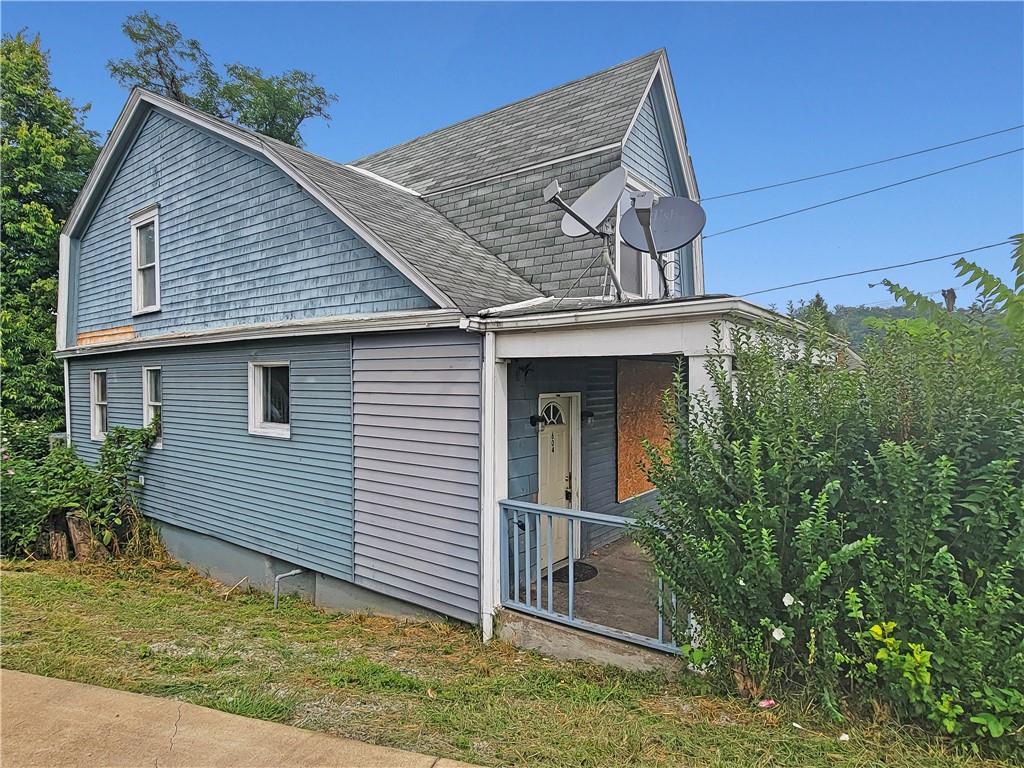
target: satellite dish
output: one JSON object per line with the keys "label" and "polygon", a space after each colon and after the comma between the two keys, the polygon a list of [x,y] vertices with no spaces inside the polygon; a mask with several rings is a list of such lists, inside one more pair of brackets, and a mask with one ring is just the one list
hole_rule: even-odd
{"label": "satellite dish", "polygon": [[[700,205],[690,199],[682,197],[668,196],[657,199],[651,209],[650,226],[659,253],[673,251],[690,243],[700,234],[706,222],[706,215]],[[640,222],[635,207],[630,207],[620,220],[620,235],[627,244],[639,251],[646,252],[650,250],[644,229]],[[563,219],[563,232],[566,226]]]}
{"label": "satellite dish", "polygon": [[[579,197],[571,207],[574,213],[589,224],[592,229],[596,230],[610,214],[617,204],[626,184],[626,170],[620,166],[606,174]],[[569,237],[580,237],[592,232],[567,212],[562,218],[561,225],[562,232]]]}

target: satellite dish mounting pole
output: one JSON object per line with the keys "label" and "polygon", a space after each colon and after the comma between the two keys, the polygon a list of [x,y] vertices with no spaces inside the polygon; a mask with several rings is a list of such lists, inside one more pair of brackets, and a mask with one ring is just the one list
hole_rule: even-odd
{"label": "satellite dish mounting pole", "polygon": [[615,288],[617,301],[622,301],[622,288],[614,264],[611,259],[609,243],[611,235],[608,231],[597,229],[566,203],[560,196],[561,188],[557,180],[550,183],[544,190],[544,198],[546,202],[553,203],[579,224],[592,235],[602,237],[602,249],[601,256],[607,267]]}
{"label": "satellite dish mounting pole", "polygon": [[634,206],[636,214],[644,233],[650,256],[654,261],[658,268],[662,289],[661,298],[667,298],[669,294],[669,288],[664,263],[658,251],[651,223],[651,216],[654,203],[654,197],[652,193],[644,192],[637,195],[634,200]]}

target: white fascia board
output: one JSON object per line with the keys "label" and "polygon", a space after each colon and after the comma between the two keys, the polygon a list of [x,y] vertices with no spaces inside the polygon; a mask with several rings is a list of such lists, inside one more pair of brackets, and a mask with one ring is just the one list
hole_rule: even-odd
{"label": "white fascia board", "polygon": [[68,337],[67,332],[68,324],[70,264],[70,236],[62,232],[59,236],[58,294],[57,299],[56,334],[56,348],[59,352],[68,346]]}
{"label": "white fascia board", "polygon": [[336,334],[377,333],[382,332],[458,328],[465,317],[459,310],[435,309],[403,312],[389,312],[347,315],[303,320],[232,326],[196,331],[158,335],[127,340],[70,347],[56,352],[57,358],[66,358],[147,349],[275,338],[284,338]]}
{"label": "white fascia board", "polygon": [[414,196],[420,197],[421,193],[417,191],[393,181],[373,172],[347,163],[344,167],[350,170],[373,180]]}
{"label": "white fascia board", "polygon": [[543,313],[511,317],[469,318],[465,324],[466,328],[483,332],[547,328],[667,322],[713,317],[728,317],[754,322],[765,320],[792,322],[792,320],[738,297],[720,297],[679,302],[621,305],[603,308]]}
{"label": "white fascia board", "polygon": [[136,88],[131,93],[97,161],[73,207],[63,231],[69,234],[73,234],[93,194],[97,192],[101,178],[105,178],[107,168],[117,155],[136,112],[147,104],[167,111],[185,122],[193,124],[242,146],[270,161],[350,228],[443,309],[455,308],[455,303],[385,242],[351,214],[326,195],[318,185],[284,160],[255,134],[235,127],[167,98]]}

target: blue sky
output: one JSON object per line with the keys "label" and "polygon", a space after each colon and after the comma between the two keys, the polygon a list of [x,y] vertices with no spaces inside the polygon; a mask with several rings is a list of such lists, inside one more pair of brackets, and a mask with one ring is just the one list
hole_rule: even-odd
{"label": "blue sky", "polygon": [[[1024,123],[1024,3],[711,3],[601,4],[75,3],[3,3],[3,31],[25,28],[42,35],[57,86],[76,101],[93,103],[88,125],[106,135],[127,95],[106,75],[105,60],[130,53],[118,25],[127,14],[147,8],[177,22],[185,34],[199,39],[218,63],[241,61],[274,73],[292,67],[313,71],[339,98],[331,124],[311,123],[303,128],[309,150],[346,161],[663,46],[668,50],[701,192],[712,195],[869,161]],[[1024,230],[1024,163],[1020,153],[831,207],[712,239],[704,247],[708,291],[740,294],[793,281],[932,256],[994,242]],[[1015,132],[883,166],[777,190],[707,203],[708,233],[1021,146],[1024,132]],[[867,287],[885,275],[928,293],[955,283],[952,270],[943,262],[768,294],[756,300],[780,305],[821,291],[830,303],[887,303],[884,289]],[[977,254],[978,262],[1006,275],[1010,252],[1006,248]]]}

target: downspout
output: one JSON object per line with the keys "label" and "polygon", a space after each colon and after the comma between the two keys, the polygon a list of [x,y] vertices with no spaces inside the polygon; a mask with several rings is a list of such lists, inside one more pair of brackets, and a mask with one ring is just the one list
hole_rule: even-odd
{"label": "downspout", "polygon": [[280,583],[283,579],[295,576],[303,573],[303,569],[294,569],[294,570],[274,576],[274,609],[278,609]]}

